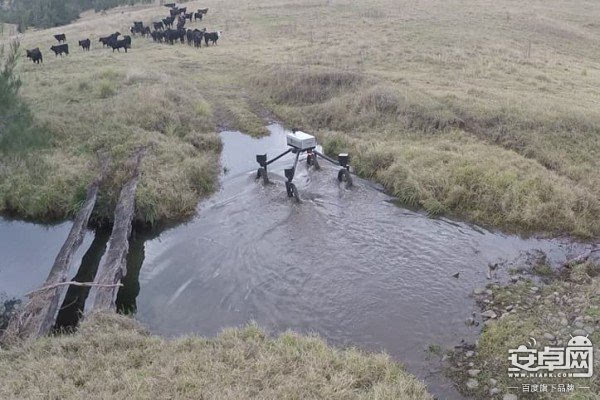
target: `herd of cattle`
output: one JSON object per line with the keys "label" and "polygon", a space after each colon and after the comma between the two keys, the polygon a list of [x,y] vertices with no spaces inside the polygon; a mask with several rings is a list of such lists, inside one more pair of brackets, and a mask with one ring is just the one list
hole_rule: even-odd
{"label": "herd of cattle", "polygon": [[[186,21],[201,20],[209,12],[207,8],[188,13],[186,7],[177,7],[175,3],[164,4],[170,8],[170,15],[158,22],[151,23],[154,29],[140,21],[135,21],[129,32],[134,36],[138,34],[144,37],[150,37],[156,42],[173,44],[177,41],[200,48],[203,39],[207,47],[211,43],[216,45],[222,31],[207,32],[206,28],[200,29],[185,29]],[[130,35],[124,35],[120,40],[121,32],[116,32],[107,36],[99,38],[99,42],[104,46],[120,52],[121,48],[126,51],[131,48],[132,39]],[[53,36],[59,43],[49,48],[56,56],[69,55],[69,49],[65,34],[58,34]],[[44,62],[40,48],[26,50],[26,56],[37,64]],[[90,51],[91,41],[87,38],[78,42],[83,51]]]}

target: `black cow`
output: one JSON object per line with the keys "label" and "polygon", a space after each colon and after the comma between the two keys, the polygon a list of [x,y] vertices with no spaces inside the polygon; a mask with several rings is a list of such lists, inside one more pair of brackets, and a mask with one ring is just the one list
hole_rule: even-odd
{"label": "black cow", "polygon": [[184,28],[186,23],[186,19],[181,17],[178,17],[177,28],[179,30],[183,29]]}
{"label": "black cow", "polygon": [[163,22],[154,22],[153,25],[154,29],[157,30],[162,30],[164,29],[164,25]]}
{"label": "black cow", "polygon": [[183,43],[184,45],[186,37],[186,33],[187,33],[185,28],[181,28],[177,30],[178,37],[182,45]]}
{"label": "black cow", "polygon": [[142,36],[146,37],[147,36],[151,34],[151,30],[149,26],[145,26],[141,32]]}
{"label": "black cow", "polygon": [[194,21],[198,20],[202,20],[203,16],[203,14],[199,12],[195,12],[197,13],[194,13]]}
{"label": "black cow", "polygon": [[189,19],[191,23],[193,17],[193,13],[185,13],[184,16],[185,19]]}
{"label": "black cow", "polygon": [[125,36],[124,39],[118,40],[114,40],[110,42],[110,46],[114,52],[115,48],[118,52],[120,52],[120,48],[124,48],[125,52],[127,53],[128,48],[131,48],[131,39],[129,36]]}
{"label": "black cow", "polygon": [[135,35],[137,33],[144,35],[144,32],[145,28],[143,24],[143,22],[137,22],[137,20],[131,28],[130,27],[130,32]]}
{"label": "black cow", "polygon": [[187,12],[187,8],[185,7],[181,7],[183,8],[179,8],[178,10],[180,14],[183,13],[185,14]]}
{"label": "black cow", "polygon": [[200,48],[205,31],[206,33],[206,28],[205,28],[202,30],[195,29],[193,32],[193,42],[194,46]]}
{"label": "black cow", "polygon": [[177,38],[177,31],[169,28],[164,31],[164,40],[170,44],[174,44],[174,40],[178,39]]}
{"label": "black cow", "polygon": [[35,64],[43,63],[43,59],[42,54],[39,48],[35,48],[31,50],[26,50],[26,54],[27,58],[30,58]]}
{"label": "black cow", "polygon": [[167,29],[165,32],[164,37],[165,41],[166,41],[170,44],[174,44],[174,40],[175,41],[179,39],[182,43],[184,43],[186,34],[186,30],[184,29],[172,30],[174,29]]}
{"label": "black cow", "polygon": [[117,39],[120,34],[120,32],[116,32],[106,37],[101,37],[99,38],[99,42],[103,43],[103,47],[106,46],[110,46],[110,42],[117,40]]}
{"label": "black cow", "polygon": [[68,55],[69,53],[68,44],[63,44],[59,45],[51,46],[51,48],[50,48],[55,54],[55,56],[61,55],[61,58],[63,54],[64,54]]}
{"label": "black cow", "polygon": [[59,43],[64,42],[66,42],[66,35],[64,34],[58,34],[54,35],[54,37]]}
{"label": "black cow", "polygon": [[77,43],[79,43],[79,47],[80,45],[84,51],[88,51],[90,50],[91,42],[89,38],[87,39],[81,40]]}
{"label": "black cow", "polygon": [[162,42],[164,37],[164,32],[154,30],[151,34],[152,39],[156,42]]}
{"label": "black cow", "polygon": [[176,16],[180,13],[178,8],[172,8],[170,11],[170,16],[174,17]]}
{"label": "black cow", "polygon": [[214,32],[204,33],[204,38],[206,46],[208,46],[210,40],[214,45],[216,45],[218,40],[221,36],[221,31],[218,31]]}
{"label": "black cow", "polygon": [[162,21],[165,27],[172,27],[175,19],[176,18],[172,16],[164,19]]}
{"label": "black cow", "polygon": [[186,40],[188,45],[192,45],[193,41],[194,30],[190,29],[188,29],[186,33]]}

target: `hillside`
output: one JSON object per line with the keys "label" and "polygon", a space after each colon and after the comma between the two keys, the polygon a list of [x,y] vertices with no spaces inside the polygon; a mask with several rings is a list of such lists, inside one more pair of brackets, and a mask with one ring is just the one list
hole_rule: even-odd
{"label": "hillside", "polygon": [[[92,170],[95,150],[108,149],[116,161],[124,157],[139,143],[153,143],[152,155],[144,162],[142,182],[137,199],[138,219],[148,222],[180,218],[192,214],[197,200],[215,189],[219,143],[216,132],[224,127],[261,135],[265,116],[273,115],[287,124],[317,132],[329,151],[350,150],[358,174],[377,180],[407,205],[419,207],[434,215],[445,214],[508,230],[596,237],[600,232],[600,177],[598,167],[600,114],[598,100],[600,26],[597,22],[600,11],[592,1],[452,1],[333,0],[313,1],[262,0],[249,3],[212,0],[186,3],[189,9],[210,7],[205,21],[190,26],[224,31],[218,46],[197,49],[184,45],[155,44],[149,39],[135,38],[131,52],[118,54],[100,47],[97,38],[117,30],[124,33],[133,20],[147,21],[167,15],[165,7],[141,6],[111,10],[105,15],[91,14],[68,26],[26,33],[22,39],[24,48],[41,47],[46,59],[40,67],[23,60],[19,69],[24,82],[23,95],[32,106],[41,133],[52,138],[46,148],[7,157],[0,174],[0,211],[33,218],[64,218],[76,207]],[[66,34],[72,47],[70,56],[56,59],[48,50],[58,32]],[[112,185],[121,179],[115,170],[107,195],[97,213],[100,218],[109,216]],[[93,49],[87,54],[76,48],[76,40],[90,36]]]}

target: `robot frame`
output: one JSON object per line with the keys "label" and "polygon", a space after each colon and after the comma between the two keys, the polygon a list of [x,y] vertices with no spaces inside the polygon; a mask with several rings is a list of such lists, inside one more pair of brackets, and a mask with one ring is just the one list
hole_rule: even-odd
{"label": "robot frame", "polygon": [[349,157],[348,153],[339,153],[337,161],[323,154],[316,150],[317,144],[316,138],[312,135],[294,129],[286,135],[287,144],[290,148],[270,160],[267,159],[267,154],[256,154],[256,161],[260,166],[257,171],[256,179],[262,179],[264,183],[269,183],[267,168],[270,164],[278,160],[289,153],[295,154],[295,160],[293,166],[284,170],[285,176],[287,180],[285,183],[288,197],[293,198],[299,203],[300,197],[297,189],[293,181],[298,163],[300,154],[307,153],[307,163],[309,167],[312,166],[316,169],[320,169],[318,161],[318,157],[325,159],[333,164],[341,167],[338,173],[338,181],[345,182],[347,188],[351,187],[353,183],[350,172]]}

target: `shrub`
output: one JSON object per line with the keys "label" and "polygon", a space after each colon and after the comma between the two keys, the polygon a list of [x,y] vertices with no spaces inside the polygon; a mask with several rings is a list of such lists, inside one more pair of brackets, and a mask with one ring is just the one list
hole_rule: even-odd
{"label": "shrub", "polygon": [[10,44],[7,52],[4,46],[0,46],[0,152],[14,152],[26,150],[30,148],[39,146],[45,143],[44,134],[32,127],[32,116],[28,107],[19,96],[19,90],[21,86],[21,80],[15,74],[15,70],[17,63],[19,52],[20,43],[15,41]]}

